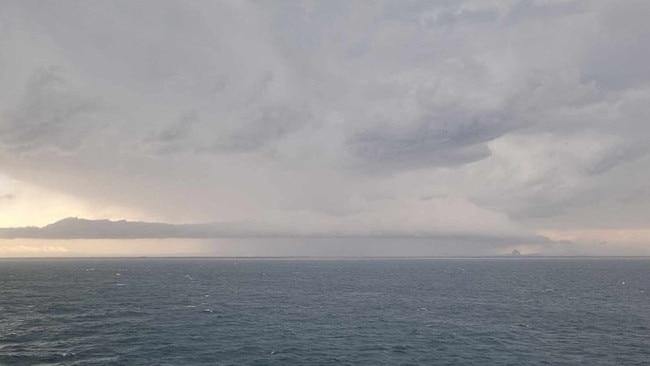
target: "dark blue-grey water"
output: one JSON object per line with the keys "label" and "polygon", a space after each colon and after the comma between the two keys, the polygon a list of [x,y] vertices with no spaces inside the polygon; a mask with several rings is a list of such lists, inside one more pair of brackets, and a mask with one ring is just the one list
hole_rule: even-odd
{"label": "dark blue-grey water", "polygon": [[405,260],[245,260],[175,259],[83,260],[0,260],[0,364],[113,365],[294,365],[650,365],[650,259],[439,259]]}

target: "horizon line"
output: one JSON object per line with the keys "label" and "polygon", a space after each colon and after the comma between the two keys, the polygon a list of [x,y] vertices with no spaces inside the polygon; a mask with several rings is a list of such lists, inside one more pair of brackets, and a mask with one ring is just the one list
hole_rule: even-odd
{"label": "horizon line", "polygon": [[183,259],[221,259],[234,260],[238,259],[253,260],[257,259],[261,260],[270,259],[328,259],[332,260],[341,259],[438,259],[578,259],[582,258],[587,259],[600,259],[604,258],[619,259],[650,259],[650,255],[623,255],[619,256],[611,255],[527,255],[523,254],[519,256],[515,255],[504,254],[502,255],[480,256],[199,256],[195,255],[181,256],[176,255],[172,256],[148,256],[144,255],[136,256],[48,256],[38,257],[34,256],[14,257],[4,257],[0,256],[0,260],[39,259],[59,259],[63,260],[86,259]]}

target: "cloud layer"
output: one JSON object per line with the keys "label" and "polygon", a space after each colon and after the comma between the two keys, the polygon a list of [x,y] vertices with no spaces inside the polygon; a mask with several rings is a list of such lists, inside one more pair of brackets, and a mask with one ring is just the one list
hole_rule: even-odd
{"label": "cloud layer", "polygon": [[166,1],[73,2],[5,1],[0,6],[0,172],[0,210],[7,212],[23,207],[52,206],[42,191],[70,197],[65,205],[57,198],[57,214],[183,223],[224,222],[322,233],[359,232],[375,235],[476,235],[520,238],[552,233],[559,239],[579,231],[648,229],[650,200],[646,183],[650,178],[650,129],[647,118],[650,113],[650,28],[644,16],[650,9],[647,1],[516,0],[435,2],[413,1],[186,2]]}

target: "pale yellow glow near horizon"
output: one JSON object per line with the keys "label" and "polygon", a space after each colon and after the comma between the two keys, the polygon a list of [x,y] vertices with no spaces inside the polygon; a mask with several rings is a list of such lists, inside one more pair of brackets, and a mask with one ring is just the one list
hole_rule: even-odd
{"label": "pale yellow glow near horizon", "polygon": [[49,240],[37,239],[0,239],[0,258],[43,257],[125,257],[148,256],[191,256],[214,255],[219,245],[213,244],[219,240],[190,239],[132,239],[128,240],[116,239],[97,239],[91,240],[83,239],[69,240],[53,239]]}
{"label": "pale yellow glow near horizon", "polygon": [[[0,179],[0,223],[0,227],[44,226],[67,217],[81,217],[91,219],[97,219],[157,221],[156,218],[147,217],[136,211],[124,207],[100,205],[92,202],[85,202],[79,198],[26,183]],[[220,254],[213,244],[206,245],[207,241],[187,240],[147,240],[125,241],[120,240],[76,241],[36,240],[16,239],[14,240],[0,240],[0,257],[12,257],[35,256],[39,257],[60,256],[88,256],[189,255]],[[570,241],[578,244],[572,248],[596,255],[650,255],[650,228],[637,228],[635,229],[603,229],[547,230],[538,233],[556,241]],[[553,255],[565,255],[571,248],[559,245],[552,249],[535,246],[526,247],[518,246],[511,248],[520,250],[524,254],[539,253]]]}
{"label": "pale yellow glow near horizon", "polygon": [[12,182],[8,190],[6,183],[2,195],[7,196],[0,201],[0,227],[44,226],[67,217],[79,217],[91,219],[142,219],[142,215],[139,215],[128,209],[116,207],[97,206],[66,194],[49,190],[23,182]]}

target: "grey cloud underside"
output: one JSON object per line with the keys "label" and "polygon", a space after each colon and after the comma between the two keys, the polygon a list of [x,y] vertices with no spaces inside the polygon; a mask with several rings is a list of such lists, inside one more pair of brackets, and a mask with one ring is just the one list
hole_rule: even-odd
{"label": "grey cloud underside", "polygon": [[147,141],[167,143],[183,140],[190,134],[193,125],[198,121],[199,117],[196,111],[185,113],[180,115],[175,122],[162,130],[154,136],[147,139]]}
{"label": "grey cloud underside", "polygon": [[97,99],[81,96],[73,92],[58,68],[52,67],[47,67],[36,70],[26,85],[24,94],[16,109],[4,113],[0,125],[0,139],[3,143],[5,149],[19,153],[42,149],[52,148],[64,151],[71,151],[76,149],[88,133],[92,133],[98,126],[91,116],[101,109],[101,102]]}
{"label": "grey cloud underside", "polygon": [[596,159],[585,166],[586,173],[592,175],[597,175],[605,173],[619,165],[629,163],[639,159],[650,153],[650,145],[643,143],[637,144],[630,142],[628,146],[622,146],[612,149]]}
{"label": "grey cloud underside", "polygon": [[520,124],[512,121],[513,117],[498,115],[493,116],[487,115],[465,116],[463,111],[452,111],[448,113],[439,113],[426,116],[413,126],[408,128],[378,127],[356,134],[347,141],[347,145],[357,158],[357,163],[362,167],[378,170],[410,170],[424,167],[451,166],[457,166],[483,159],[490,155],[486,143],[516,129]]}
{"label": "grey cloud underside", "polygon": [[310,123],[311,119],[311,115],[307,107],[282,105],[265,105],[254,109],[241,121],[241,125],[234,130],[231,134],[219,139],[206,149],[209,151],[218,152],[244,152],[257,150],[286,136],[304,127]]}
{"label": "grey cloud underside", "polygon": [[158,131],[152,133],[142,141],[146,144],[151,144],[155,146],[157,152],[166,154],[181,152],[189,152],[199,154],[224,154],[257,152],[282,139],[306,127],[311,123],[312,116],[307,106],[294,106],[281,104],[253,107],[239,121],[238,126],[230,129],[210,130],[208,123],[215,123],[215,121],[202,122],[200,115],[195,111],[180,114],[176,120]]}

